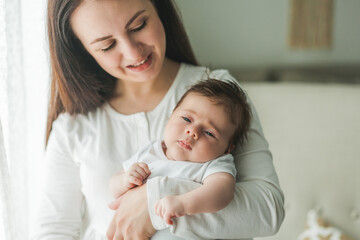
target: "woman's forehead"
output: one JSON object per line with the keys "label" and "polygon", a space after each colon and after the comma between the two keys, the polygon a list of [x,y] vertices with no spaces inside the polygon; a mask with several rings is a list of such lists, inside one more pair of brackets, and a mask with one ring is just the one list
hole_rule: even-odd
{"label": "woman's forehead", "polygon": [[127,23],[134,15],[140,11],[148,12],[152,10],[152,5],[150,1],[146,0],[88,0],[82,2],[74,11],[71,16],[71,25],[76,35],[80,38],[90,39],[96,37],[102,37],[98,35],[108,34],[112,34],[111,32],[115,29],[125,28]]}

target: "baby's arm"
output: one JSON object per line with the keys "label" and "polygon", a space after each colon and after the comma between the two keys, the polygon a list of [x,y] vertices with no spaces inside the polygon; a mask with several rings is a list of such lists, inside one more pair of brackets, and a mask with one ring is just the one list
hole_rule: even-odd
{"label": "baby's arm", "polygon": [[125,172],[123,171],[113,176],[110,181],[109,184],[110,191],[114,198],[118,198],[119,197],[130,189],[143,184],[143,182],[151,173],[146,163],[141,162],[139,163],[135,163]]}
{"label": "baby's arm", "polygon": [[181,195],[164,197],[156,204],[155,209],[156,214],[164,219],[166,223],[172,225],[173,223],[171,218],[202,213],[216,212],[226,207],[232,200],[234,196],[235,186],[235,179],[230,173],[219,172],[221,173],[215,173],[210,175],[206,178],[201,186],[187,193]]}

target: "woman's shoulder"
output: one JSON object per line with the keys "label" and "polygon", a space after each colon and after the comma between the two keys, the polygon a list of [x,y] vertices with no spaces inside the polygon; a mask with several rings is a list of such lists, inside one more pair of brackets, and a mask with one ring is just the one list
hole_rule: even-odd
{"label": "woman's shoulder", "polygon": [[218,69],[212,70],[205,66],[198,66],[185,63],[182,63],[176,78],[175,83],[174,92],[178,94],[175,94],[178,100],[186,90],[191,86],[202,80],[206,80],[207,79],[212,78],[220,80],[227,80],[236,81],[234,77],[232,77],[228,70],[224,69]]}
{"label": "woman's shoulder", "polygon": [[213,78],[221,80],[225,80],[236,81],[236,79],[230,74],[229,70],[225,69],[218,69],[211,71],[211,73],[210,77],[214,76],[213,77]]}
{"label": "woman's shoulder", "polygon": [[234,81],[235,79],[229,72],[227,69],[210,69],[209,67],[203,66],[189,65],[191,64],[181,63],[181,68],[179,72],[182,76],[189,80],[189,82],[194,83],[201,80],[205,80],[209,78],[214,78],[220,80],[229,80]]}

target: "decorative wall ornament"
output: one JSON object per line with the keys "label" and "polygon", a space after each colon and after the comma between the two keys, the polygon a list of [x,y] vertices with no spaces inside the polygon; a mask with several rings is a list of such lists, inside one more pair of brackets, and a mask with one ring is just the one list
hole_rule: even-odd
{"label": "decorative wall ornament", "polygon": [[295,49],[330,49],[332,45],[333,27],[333,14],[334,0],[291,0],[291,10],[289,36],[289,47]]}

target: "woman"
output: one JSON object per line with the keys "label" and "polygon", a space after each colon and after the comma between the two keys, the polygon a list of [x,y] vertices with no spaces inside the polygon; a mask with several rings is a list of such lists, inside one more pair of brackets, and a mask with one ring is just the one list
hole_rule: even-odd
{"label": "woman", "polygon": [[[110,177],[121,170],[121,163],[151,140],[162,138],[164,126],[173,108],[188,86],[204,78],[207,69],[195,66],[196,61],[182,25],[171,1],[151,0],[48,0],[48,25],[52,75],[52,87],[47,129],[46,172],[40,207],[35,226],[34,239],[78,239],[80,235],[86,240],[105,239],[105,232],[108,239],[149,239],[158,230],[167,228],[162,219],[155,215],[154,208],[156,202],[163,196],[178,194],[196,188],[197,184],[164,177],[152,178],[144,185],[131,190],[116,200],[118,207],[115,212],[106,206],[113,200],[107,187]],[[189,239],[212,238],[247,238],[275,234],[284,218],[283,199],[267,143],[264,138],[256,113],[253,108],[253,119],[248,141],[243,149],[238,148],[234,153],[238,174],[234,200],[219,213],[180,217],[171,228],[172,234]],[[209,73],[214,79],[233,79],[227,71],[220,70]],[[157,233],[152,239],[162,239]]]}

